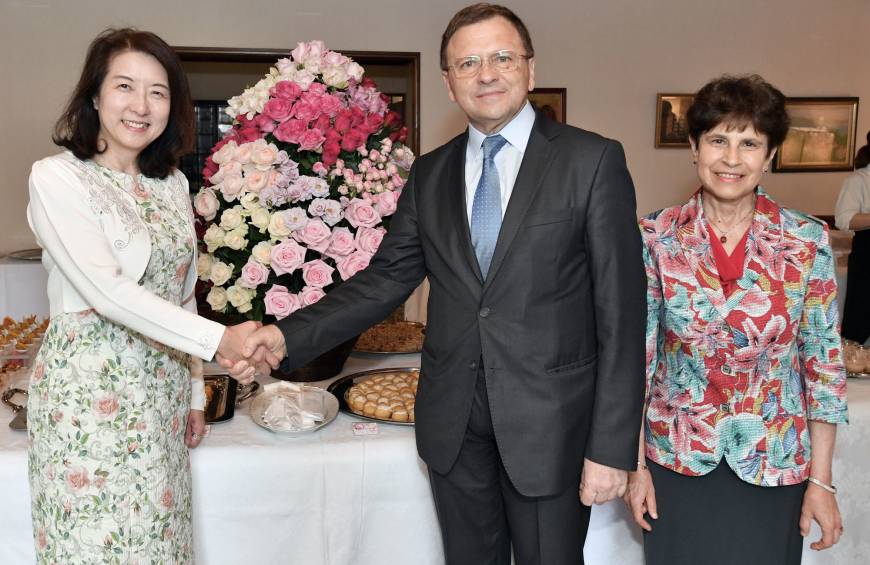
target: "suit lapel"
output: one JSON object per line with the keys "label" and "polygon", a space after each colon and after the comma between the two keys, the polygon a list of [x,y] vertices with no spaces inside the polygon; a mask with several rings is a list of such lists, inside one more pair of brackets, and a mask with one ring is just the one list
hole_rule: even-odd
{"label": "suit lapel", "polygon": [[468,221],[466,198],[465,173],[465,160],[468,137],[467,133],[458,138],[447,161],[447,188],[448,196],[447,200],[448,210],[447,217],[453,224],[452,228],[456,232],[458,244],[456,251],[461,255],[480,284],[484,283],[473,248]]}
{"label": "suit lapel", "polygon": [[550,124],[538,114],[533,127],[502,223],[487,277],[484,287],[486,288],[496,276],[525,217],[527,210],[533,201],[552,162],[555,152],[550,140],[559,133],[548,127]]}

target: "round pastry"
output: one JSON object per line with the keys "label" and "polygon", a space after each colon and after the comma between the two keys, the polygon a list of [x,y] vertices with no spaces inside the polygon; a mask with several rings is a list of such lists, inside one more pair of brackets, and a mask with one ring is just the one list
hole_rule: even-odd
{"label": "round pastry", "polygon": [[393,420],[401,422],[407,422],[409,418],[409,414],[407,410],[403,408],[401,408],[393,411],[391,416]]}
{"label": "round pastry", "polygon": [[392,413],[392,412],[389,406],[384,404],[378,404],[375,411],[375,417],[383,419],[389,419]]}

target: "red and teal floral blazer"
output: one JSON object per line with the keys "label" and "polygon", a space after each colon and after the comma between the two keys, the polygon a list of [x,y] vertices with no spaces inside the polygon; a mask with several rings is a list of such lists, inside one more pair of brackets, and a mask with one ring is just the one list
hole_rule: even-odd
{"label": "red and teal floral blazer", "polygon": [[711,248],[699,190],[686,204],[664,209],[640,220],[648,281],[646,455],[653,461],[684,475],[698,476],[712,471],[723,458],[744,482],[765,486],[796,484],[807,479],[811,455],[808,419],[838,424],[847,422],[846,381],[838,329],[835,271],[827,226],[813,217],[779,206],[759,188],[754,218],[749,231],[743,275],[731,296],[724,296]]}

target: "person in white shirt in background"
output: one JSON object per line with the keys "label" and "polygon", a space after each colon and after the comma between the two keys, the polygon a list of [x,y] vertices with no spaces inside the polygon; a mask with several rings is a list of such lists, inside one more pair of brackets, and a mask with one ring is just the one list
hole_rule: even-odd
{"label": "person in white shirt in background", "polygon": [[856,171],[844,180],[835,208],[835,217],[836,227],[841,230],[850,230],[855,233],[849,258],[843,321],[841,334],[844,338],[863,343],[870,339],[870,130],[867,134],[867,144],[858,150],[855,159]]}

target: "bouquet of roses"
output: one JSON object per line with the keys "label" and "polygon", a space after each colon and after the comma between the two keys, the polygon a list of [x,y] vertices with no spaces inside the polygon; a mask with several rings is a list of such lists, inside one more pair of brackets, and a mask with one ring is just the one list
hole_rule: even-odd
{"label": "bouquet of roses", "polygon": [[227,317],[261,320],[266,316],[284,318],[298,309],[316,302],[330,290],[366,267],[384,237],[415,155],[403,143],[407,134],[398,114],[388,109],[388,99],[366,78],[362,67],[343,55],[326,49],[322,41],[300,43],[288,58],[282,59],[256,84],[230,100],[227,112],[234,118],[232,129],[213,149],[202,172],[206,183],[194,199],[203,249],[196,266],[210,309]]}

